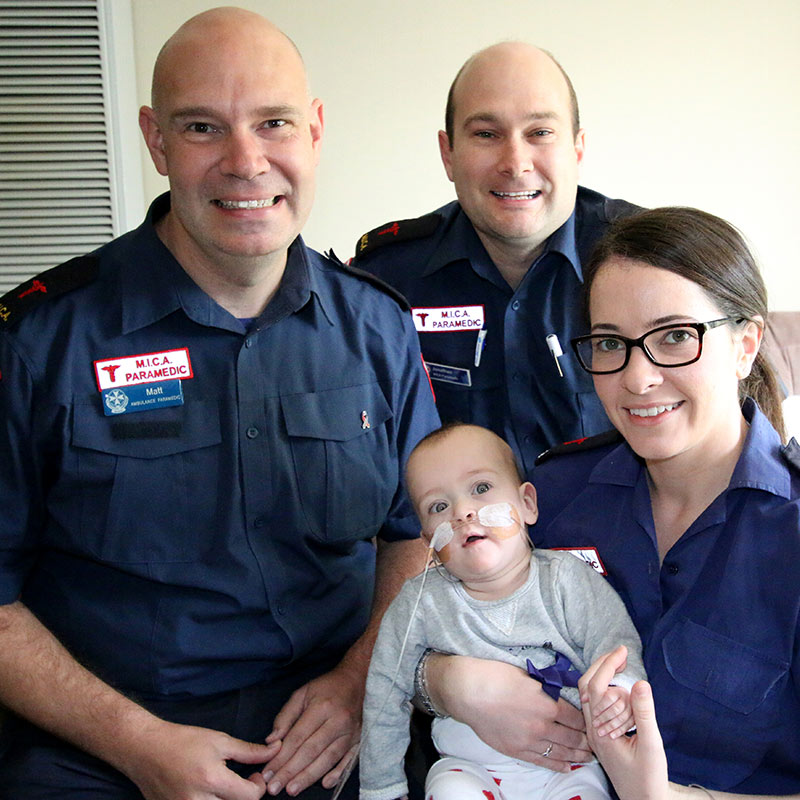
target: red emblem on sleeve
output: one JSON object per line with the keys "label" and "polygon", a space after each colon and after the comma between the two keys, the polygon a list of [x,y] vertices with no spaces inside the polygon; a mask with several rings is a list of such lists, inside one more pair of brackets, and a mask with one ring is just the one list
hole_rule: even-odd
{"label": "red emblem on sleeve", "polygon": [[20,293],[17,298],[21,299],[30,294],[37,292],[47,293],[47,289],[45,285],[41,281],[34,279],[30,288]]}
{"label": "red emblem on sleeve", "polygon": [[399,233],[399,226],[397,222],[394,222],[391,226],[385,229],[378,232],[378,236],[379,235],[391,234],[395,236]]}

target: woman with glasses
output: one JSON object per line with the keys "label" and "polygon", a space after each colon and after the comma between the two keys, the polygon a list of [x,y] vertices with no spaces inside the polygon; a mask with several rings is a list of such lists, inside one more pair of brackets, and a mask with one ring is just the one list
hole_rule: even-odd
{"label": "woman with glasses", "polygon": [[[596,391],[617,432],[554,449],[534,471],[541,515],[531,534],[537,546],[570,549],[602,571],[624,599],[643,641],[649,684],[637,684],[635,698],[642,735],[612,739],[600,735],[602,721],[592,719],[592,704],[624,662],[624,651],[611,654],[581,682],[589,740],[623,800],[704,800],[749,795],[800,797],[800,448],[794,440],[785,447],[777,381],[760,348],[767,311],[766,292],[754,260],[740,234],[725,221],[695,209],[664,207],[615,222],[583,272],[588,333],[572,342],[579,365],[593,375]],[[422,677],[434,706],[446,708],[499,750],[546,755],[563,771],[584,745],[573,722],[556,710],[540,725],[522,710],[531,694],[521,675],[498,665],[431,656]],[[501,716],[520,741],[499,734]],[[496,688],[485,703],[476,698],[487,684]]]}

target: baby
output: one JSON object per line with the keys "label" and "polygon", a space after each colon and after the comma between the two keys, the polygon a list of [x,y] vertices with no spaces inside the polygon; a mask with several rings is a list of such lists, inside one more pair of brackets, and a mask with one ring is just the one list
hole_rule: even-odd
{"label": "baby", "polygon": [[[633,725],[628,690],[636,680],[645,678],[639,638],[621,600],[601,576],[579,558],[564,552],[533,550],[526,528],[537,520],[536,491],[531,483],[523,481],[509,445],[489,430],[474,425],[458,424],[438,429],[421,441],[409,458],[406,471],[407,487],[422,527],[422,535],[436,555],[438,567],[407,582],[385,614],[370,664],[365,703],[360,772],[361,800],[392,800],[407,796],[403,759],[409,740],[409,701],[414,692],[414,669],[425,649],[508,662],[526,669],[555,700],[560,695],[579,708],[577,678],[597,658],[623,644],[628,648],[628,665],[608,691],[604,710],[619,702],[606,721],[610,736],[620,736]],[[563,774],[504,756],[483,742],[469,727],[450,718],[437,718],[433,724],[433,741],[441,757],[428,772],[425,800],[511,800],[537,798],[604,800],[609,797],[607,782],[597,761]]]}

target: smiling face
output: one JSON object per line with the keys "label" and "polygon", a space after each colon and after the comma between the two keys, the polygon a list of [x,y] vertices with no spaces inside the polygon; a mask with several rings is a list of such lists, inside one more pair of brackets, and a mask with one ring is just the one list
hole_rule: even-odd
{"label": "smiling face", "polygon": [[537,517],[536,494],[531,483],[520,482],[509,446],[489,430],[464,424],[421,444],[411,455],[407,468],[408,489],[422,526],[423,537],[430,543],[435,531],[446,522],[452,530],[452,539],[438,551],[439,558],[449,572],[464,583],[468,591],[476,590],[482,595],[499,592],[499,597],[513,590],[527,574],[530,548],[526,525],[534,523]]}
{"label": "smiling face", "polygon": [[165,222],[166,240],[182,264],[199,262],[215,267],[229,259],[271,257],[285,260],[286,249],[299,233],[310,212],[314,193],[314,176],[321,142],[322,106],[309,98],[302,61],[290,41],[262,17],[236,9],[220,9],[202,14],[185,24],[161,52],[154,72],[153,109],[144,106],[140,112],[140,125],[157,170],[170,179],[171,210]]}
{"label": "smiling face", "polygon": [[[648,360],[640,348],[633,348],[628,365],[621,372],[593,376],[596,391],[610,419],[636,453],[651,464],[690,456],[693,467],[715,462],[719,454],[728,453],[740,442],[744,430],[738,395],[738,381],[748,374],[757,350],[760,336],[754,323],[722,325],[705,333],[701,358],[693,364],[675,368],[658,367]],[[725,316],[702,288],[680,275],[635,260],[613,257],[601,265],[591,286],[589,309],[593,333],[616,333],[633,339],[658,326],[686,322],[708,322]]]}
{"label": "smiling face", "polygon": [[493,247],[513,248],[532,260],[548,237],[568,219],[573,210],[577,191],[578,169],[584,150],[584,131],[574,132],[572,103],[565,79],[551,58],[541,51],[523,43],[505,43],[484,50],[467,63],[454,88],[453,143],[442,130],[439,134],[440,153],[449,178],[454,182],[459,201],[491,255]]}

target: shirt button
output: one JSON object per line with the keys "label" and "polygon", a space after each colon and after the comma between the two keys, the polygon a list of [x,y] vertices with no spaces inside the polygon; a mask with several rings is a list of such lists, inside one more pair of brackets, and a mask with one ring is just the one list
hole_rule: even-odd
{"label": "shirt button", "polygon": [[264,527],[266,523],[266,518],[262,516],[255,518],[253,524],[256,529]]}
{"label": "shirt button", "polygon": [[252,337],[249,337],[245,339],[245,346],[246,348],[250,348],[252,347],[254,342]]}
{"label": "shirt button", "polygon": [[514,300],[516,301],[513,301],[511,306],[514,311],[518,311],[520,307],[520,303],[518,300]]}
{"label": "shirt button", "polygon": [[259,428],[252,426],[246,430],[246,434],[247,438],[252,439],[256,439],[259,435]]}
{"label": "shirt button", "polygon": [[675,575],[678,574],[679,570],[679,566],[676,564],[672,563],[667,566],[668,573],[671,575]]}
{"label": "shirt button", "polygon": [[513,381],[517,383],[521,383],[524,379],[522,373],[516,371],[513,375]]}

